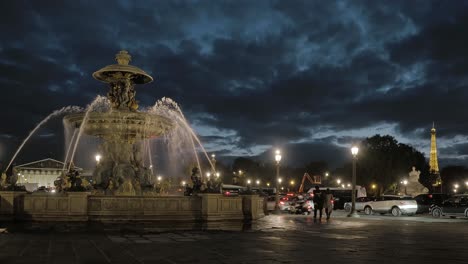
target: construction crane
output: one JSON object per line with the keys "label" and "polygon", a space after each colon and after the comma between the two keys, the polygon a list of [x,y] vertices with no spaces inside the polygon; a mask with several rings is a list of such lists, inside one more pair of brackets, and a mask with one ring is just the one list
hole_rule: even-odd
{"label": "construction crane", "polygon": [[303,176],[298,192],[301,193],[305,192],[303,191],[304,187],[305,179],[307,178],[312,185],[322,184],[321,183],[321,176],[317,175],[312,177],[307,173],[306,172]]}

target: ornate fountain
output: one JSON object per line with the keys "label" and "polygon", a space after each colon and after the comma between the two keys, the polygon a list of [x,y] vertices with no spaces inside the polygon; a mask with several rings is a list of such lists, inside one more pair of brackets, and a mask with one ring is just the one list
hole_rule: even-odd
{"label": "ornate fountain", "polygon": [[64,116],[64,124],[80,129],[84,134],[101,138],[104,142],[99,146],[102,157],[93,174],[96,189],[118,195],[139,195],[146,189],[151,188],[151,169],[144,166],[141,141],[147,139],[158,137],[170,131],[173,125],[168,118],[158,115],[138,111],[138,104],[135,87],[136,84],[144,84],[154,81],[151,76],[139,68],[128,64],[132,58],[127,51],[120,51],[115,57],[117,64],[109,65],[93,73],[95,79],[108,84],[109,90],[107,97],[110,103],[110,109],[104,112],[92,111]]}
{"label": "ornate fountain", "polygon": [[[216,193],[208,193],[215,189],[209,180],[206,184],[208,191],[202,192],[200,162],[192,171],[191,179],[194,185],[190,192],[186,188],[187,196],[158,196],[158,183],[154,184],[152,169],[145,166],[143,153],[146,146],[150,157],[149,139],[166,135],[168,153],[175,150],[177,162],[169,165],[183,164],[183,160],[193,155],[198,162],[194,140],[203,148],[199,140],[189,126],[180,109],[172,100],[163,98],[146,111],[138,111],[135,86],[153,81],[152,77],[142,70],[129,64],[131,57],[125,50],[116,55],[117,64],[107,66],[92,74],[95,79],[107,83],[109,87],[107,98],[99,96],[88,106],[85,112],[80,108],[65,108],[55,111],[36,126],[22,144],[13,157],[10,164],[27,141],[41,125],[54,116],[71,111],[63,120],[68,132],[74,131],[65,158],[65,164],[70,161],[68,170],[63,169],[63,175],[54,182],[58,193],[39,192],[30,194],[23,190],[15,189],[15,181],[8,182],[6,172],[0,176],[0,219],[49,222],[47,221],[115,222],[128,221],[133,224],[137,221],[178,221],[186,223],[199,223],[203,221],[240,220],[252,220],[263,216],[263,198],[254,195],[226,196]],[[101,139],[99,145],[101,157],[93,173],[93,188],[89,188],[73,165],[74,156],[82,134]],[[184,143],[194,147],[193,151],[184,151]]]}

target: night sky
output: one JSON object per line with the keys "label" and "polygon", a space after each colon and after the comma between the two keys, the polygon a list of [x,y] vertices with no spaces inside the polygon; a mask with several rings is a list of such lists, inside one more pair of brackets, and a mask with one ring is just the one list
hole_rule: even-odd
{"label": "night sky", "polygon": [[[114,62],[114,54],[124,48],[133,56],[132,63],[154,76],[155,82],[137,88],[137,98],[144,107],[165,96],[177,101],[209,152],[215,152],[220,159],[241,156],[250,156],[257,159],[273,160],[271,149],[278,147],[283,150],[285,163],[295,166],[313,160],[325,160],[335,167],[350,159],[349,146],[373,134],[389,134],[429,156],[430,129],[435,121],[441,166],[451,164],[465,164],[468,157],[468,1],[291,1],[164,1],[29,1],[16,0],[0,2],[0,107],[0,160],[9,161],[15,149],[35,125],[53,111],[67,105],[87,106],[97,94],[106,95],[108,88],[91,77],[93,72]],[[51,156],[60,159],[58,152],[63,151],[61,120],[41,130],[29,148],[18,160],[26,162]]]}

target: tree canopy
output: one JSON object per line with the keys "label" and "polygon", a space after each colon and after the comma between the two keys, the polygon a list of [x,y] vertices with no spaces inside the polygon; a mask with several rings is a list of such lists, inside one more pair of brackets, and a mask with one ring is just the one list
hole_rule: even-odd
{"label": "tree canopy", "polygon": [[358,160],[359,182],[367,186],[374,184],[378,186],[380,193],[388,191],[397,185],[403,179],[407,178],[412,167],[415,166],[417,170],[421,170],[420,182],[427,187],[431,186],[428,180],[429,174],[429,167],[423,153],[419,152],[413,147],[402,143],[398,143],[394,137],[387,135],[376,135],[365,139],[361,144],[359,156]]}

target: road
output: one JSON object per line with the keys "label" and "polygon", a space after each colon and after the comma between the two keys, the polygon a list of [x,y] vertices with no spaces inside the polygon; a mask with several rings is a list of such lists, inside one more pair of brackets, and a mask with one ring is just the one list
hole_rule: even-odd
{"label": "road", "polygon": [[135,224],[82,226],[69,224],[14,225],[3,223],[9,233],[0,234],[0,263],[201,263],[310,263],[316,261],[334,263],[459,263],[468,263],[468,252],[466,248],[468,240],[468,220],[444,218],[436,219],[426,216],[421,217],[363,216],[359,218],[347,218],[345,212],[335,211],[331,220],[314,221],[311,216],[291,215],[271,215],[250,224],[243,224],[238,222],[191,225]]}

